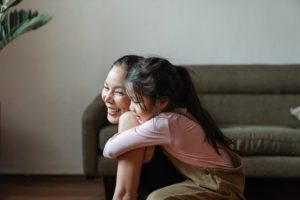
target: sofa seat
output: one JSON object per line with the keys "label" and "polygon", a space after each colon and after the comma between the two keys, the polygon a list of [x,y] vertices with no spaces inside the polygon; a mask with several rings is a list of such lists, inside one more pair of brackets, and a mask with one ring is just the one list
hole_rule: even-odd
{"label": "sofa seat", "polygon": [[233,149],[237,151],[242,156],[259,156],[263,155],[266,156],[271,155],[282,156],[286,155],[293,156],[300,156],[300,129],[296,129],[287,127],[275,126],[265,126],[257,125],[259,126],[252,125],[244,126],[238,125],[240,126],[234,126],[223,128],[222,129],[225,135],[234,140]]}
{"label": "sofa seat", "polygon": [[[262,177],[291,177],[299,175],[300,161],[300,128],[296,129],[287,127],[276,126],[248,125],[246,126],[240,125],[235,126],[221,127],[224,134],[233,140],[233,149],[240,154],[245,165],[245,169],[247,176]],[[117,132],[117,125],[109,125],[100,130],[99,135],[99,151],[102,152],[107,141],[113,134]],[[100,156],[101,162],[99,159],[98,173],[102,173],[102,169],[106,169],[106,173],[112,176],[116,173],[117,161],[108,159]],[[293,168],[298,164],[299,168]],[[285,169],[290,168],[289,171]]]}

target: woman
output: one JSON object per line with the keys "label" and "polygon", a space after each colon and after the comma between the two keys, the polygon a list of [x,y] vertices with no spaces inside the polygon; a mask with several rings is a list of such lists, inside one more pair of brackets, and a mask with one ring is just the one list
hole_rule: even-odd
{"label": "woman", "polygon": [[[116,185],[113,199],[137,199],[137,191],[139,188],[139,199],[145,199],[149,193],[156,189],[175,183],[182,181],[183,179],[179,174],[172,164],[162,152],[159,147],[149,146],[151,147],[137,149],[126,153],[118,157],[118,164]],[[122,114],[123,123],[119,123],[118,132],[121,132],[135,126],[139,125],[139,124],[132,112],[129,112],[130,100],[126,94],[125,87],[125,78],[129,71],[138,66],[136,64],[142,61],[144,58],[140,56],[132,55],[126,55],[114,62],[106,78],[102,92],[102,98],[107,108],[107,118],[110,123],[114,124],[118,124]],[[154,179],[153,177],[161,177],[161,180]]]}

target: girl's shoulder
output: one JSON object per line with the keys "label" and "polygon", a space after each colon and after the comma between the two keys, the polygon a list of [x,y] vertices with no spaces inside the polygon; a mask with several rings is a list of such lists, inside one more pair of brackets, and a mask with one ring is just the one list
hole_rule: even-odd
{"label": "girl's shoulder", "polygon": [[177,118],[180,116],[178,113],[174,112],[163,112],[161,113],[160,113],[153,118],[155,120],[159,120],[163,119],[170,120]]}
{"label": "girl's shoulder", "polygon": [[161,113],[156,117],[160,118],[175,119],[181,118],[194,121],[196,123],[198,123],[194,116],[189,113],[186,108],[177,108],[172,112],[165,112]]}
{"label": "girl's shoulder", "polygon": [[163,112],[154,117],[150,122],[149,120],[148,126],[152,127],[154,131],[158,131],[159,132],[163,130],[164,131],[168,130],[174,134],[174,133],[180,131],[178,132],[186,131],[192,127],[195,127],[192,129],[195,130],[194,128],[198,127],[202,129],[200,124],[199,123],[188,116],[181,113],[173,112]]}
{"label": "girl's shoulder", "polygon": [[161,113],[153,118],[155,122],[156,121],[161,121],[159,120],[167,121],[169,123],[178,123],[179,118],[182,121],[188,121],[199,124],[198,123],[194,117],[190,114],[188,113],[186,109],[182,109],[180,110],[176,110],[173,112],[165,112]]}

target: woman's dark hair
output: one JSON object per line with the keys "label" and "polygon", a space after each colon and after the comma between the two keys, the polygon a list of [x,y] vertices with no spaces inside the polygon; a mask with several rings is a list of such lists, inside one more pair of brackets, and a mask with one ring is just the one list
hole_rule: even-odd
{"label": "woman's dark hair", "polygon": [[132,68],[134,68],[136,63],[143,60],[144,58],[144,57],[136,55],[126,55],[124,56],[123,56],[115,61],[111,67],[111,68],[115,66],[120,67],[122,66],[128,73]]}
{"label": "woman's dark hair", "polygon": [[219,155],[218,147],[219,148],[218,144],[225,145],[228,149],[231,142],[231,140],[224,135],[207,111],[202,105],[197,95],[197,93],[191,78],[186,68],[179,66],[172,65],[168,60],[154,57],[150,57],[142,60],[136,63],[137,66],[128,73],[126,79],[126,85],[131,87],[134,92],[135,98],[140,105],[142,109],[146,109],[144,105],[142,96],[149,96],[153,103],[160,99],[167,97],[170,102],[164,112],[171,112],[178,108],[183,107],[187,108],[188,113],[192,115],[201,125],[204,130],[206,138]]}

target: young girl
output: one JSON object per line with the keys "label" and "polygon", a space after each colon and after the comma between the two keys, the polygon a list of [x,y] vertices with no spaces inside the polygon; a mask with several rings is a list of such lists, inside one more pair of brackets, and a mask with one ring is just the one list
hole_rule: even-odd
{"label": "young girl", "polygon": [[164,59],[158,58],[148,58],[138,63],[139,67],[137,67],[127,74],[126,91],[131,100],[130,109],[135,115],[137,120],[141,125],[116,134],[107,142],[103,154],[109,158],[116,158],[129,151],[144,147],[159,145],[185,179],[183,182],[175,184],[156,190],[149,195],[147,199],[211,199],[215,200],[228,199],[244,199],[243,195],[244,185],[244,175],[243,166],[239,156],[232,152],[229,147],[230,140],[226,138],[206,111],[202,106],[199,100],[191,79],[185,68],[173,65]]}

